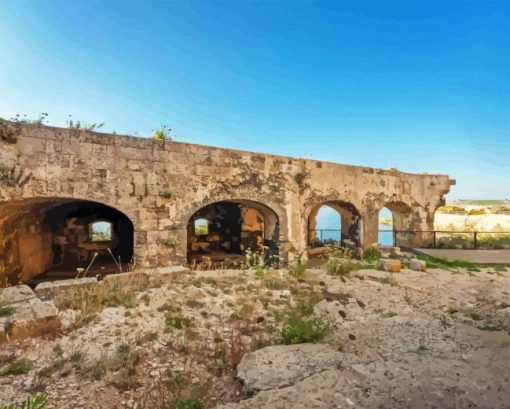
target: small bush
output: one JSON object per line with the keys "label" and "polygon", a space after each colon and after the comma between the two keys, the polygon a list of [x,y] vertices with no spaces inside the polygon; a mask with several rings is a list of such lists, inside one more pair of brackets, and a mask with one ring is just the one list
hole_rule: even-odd
{"label": "small bush", "polygon": [[322,319],[313,317],[305,317],[301,314],[297,313],[292,313],[281,330],[279,342],[283,344],[287,345],[311,342],[316,342],[324,337],[327,327],[326,323]]}

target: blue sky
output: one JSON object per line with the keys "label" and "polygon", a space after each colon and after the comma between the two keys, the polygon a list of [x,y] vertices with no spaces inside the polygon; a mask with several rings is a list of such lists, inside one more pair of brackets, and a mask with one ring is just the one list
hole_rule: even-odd
{"label": "blue sky", "polygon": [[104,131],[147,135],[164,123],[175,129],[176,140],[385,168],[396,167],[407,172],[449,173],[458,183],[447,198],[510,198],[510,2],[488,3],[395,2],[353,3],[285,2],[181,3],[4,1],[0,0],[0,117],[26,114],[33,118],[40,112],[48,112],[50,123],[63,126],[68,115],[87,122],[105,122]]}

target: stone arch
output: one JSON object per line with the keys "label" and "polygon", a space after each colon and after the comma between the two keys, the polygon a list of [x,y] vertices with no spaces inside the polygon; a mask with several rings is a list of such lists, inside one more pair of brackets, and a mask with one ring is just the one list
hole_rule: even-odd
{"label": "stone arch", "polygon": [[355,205],[347,201],[341,200],[324,200],[312,205],[308,211],[307,226],[307,231],[306,235],[307,239],[307,245],[312,246],[316,243],[317,239],[316,224],[316,217],[321,207],[328,206],[334,209],[340,214],[341,220],[341,230],[340,239],[341,243],[357,247],[361,244],[361,216]]}
{"label": "stone arch", "polygon": [[[116,273],[127,269],[134,257],[134,226],[132,220],[124,213],[116,208],[96,201],[61,197],[40,197],[0,202],[0,285],[14,284],[20,281],[35,284],[39,281],[75,277],[79,268],[86,268],[94,260],[87,275]],[[112,233],[110,238],[104,241],[91,239],[89,226],[96,221],[111,221]]]}
{"label": "stone arch", "polygon": [[[203,263],[214,263],[226,265],[238,265],[244,261],[244,256],[248,250],[253,252],[261,250],[263,245],[266,249],[266,256],[267,262],[276,263],[279,254],[280,234],[280,221],[277,213],[267,205],[249,199],[227,199],[205,204],[197,209],[187,217],[186,238],[186,257],[188,262],[194,265]],[[209,220],[209,228],[201,232],[197,232],[195,222],[197,221]]]}
{"label": "stone arch", "polygon": [[[391,212],[392,223],[391,224],[391,241],[393,246],[402,245],[407,245],[412,235],[411,231],[413,227],[414,215],[411,206],[402,201],[393,200],[393,201],[386,202],[384,206],[380,208],[378,214],[385,208]],[[381,234],[379,234],[378,242],[381,243]]]}

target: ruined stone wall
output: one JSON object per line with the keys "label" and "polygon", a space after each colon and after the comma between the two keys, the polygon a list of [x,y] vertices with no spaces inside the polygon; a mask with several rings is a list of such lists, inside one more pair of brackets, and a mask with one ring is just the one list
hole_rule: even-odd
{"label": "ruined stone wall", "polygon": [[138,266],[159,266],[186,262],[187,220],[201,207],[221,200],[245,200],[262,204],[274,211],[279,220],[280,251],[283,256],[291,245],[298,249],[306,246],[309,214],[316,206],[326,202],[342,201],[351,203],[362,216],[361,243],[366,246],[377,242],[377,228],[373,228],[377,218],[377,212],[389,202],[403,202],[412,209],[413,215],[409,228],[426,229],[432,226],[434,210],[442,203],[442,196],[449,191],[451,180],[442,175],[418,175],[264,154],[254,153],[189,144],[32,125],[25,125],[2,122],[0,126],[0,204],[15,200],[22,202],[31,198],[59,198],[92,200],[118,209],[130,218],[135,227],[135,255]]}

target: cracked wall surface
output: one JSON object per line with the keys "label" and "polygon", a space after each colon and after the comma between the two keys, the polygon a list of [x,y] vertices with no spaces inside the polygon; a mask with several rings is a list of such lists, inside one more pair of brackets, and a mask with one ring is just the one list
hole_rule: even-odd
{"label": "cracked wall surface", "polygon": [[[184,263],[186,259],[188,221],[193,214],[206,205],[221,201],[249,201],[271,209],[278,216],[280,256],[285,260],[290,248],[304,249],[308,244],[309,215],[322,203],[350,203],[361,216],[360,241],[362,246],[367,247],[377,243],[377,220],[379,211],[384,205],[405,210],[399,225],[410,230],[433,229],[434,212],[444,201],[443,197],[454,182],[444,175],[416,174],[233,150],[191,144],[116,135],[3,121],[0,125],[0,251],[9,253],[20,247],[7,242],[14,240],[3,221],[10,218],[9,202],[16,201],[21,203],[42,199],[70,199],[94,201],[114,208],[126,215],[134,225],[134,251],[137,265],[145,267]],[[17,259],[20,254],[3,254],[0,259]],[[174,244],[168,246],[169,233],[175,238]],[[10,273],[4,269],[0,265],[0,275]],[[9,229],[16,228],[16,223],[9,222]],[[416,242],[426,239],[415,235]]]}

